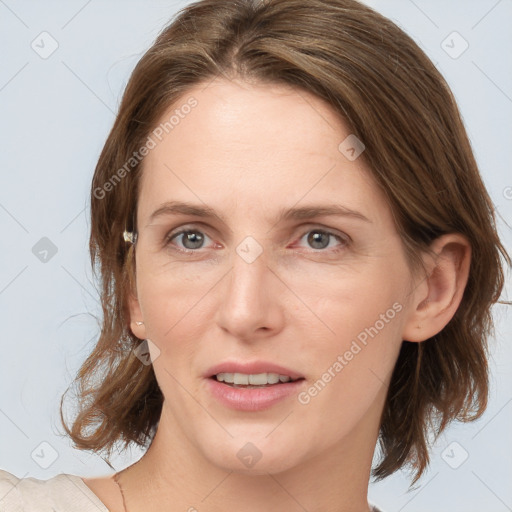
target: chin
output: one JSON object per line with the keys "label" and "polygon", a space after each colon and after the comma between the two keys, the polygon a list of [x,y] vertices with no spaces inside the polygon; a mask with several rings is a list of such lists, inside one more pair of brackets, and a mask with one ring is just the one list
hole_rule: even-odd
{"label": "chin", "polygon": [[282,444],[277,446],[268,440],[259,436],[242,436],[231,439],[226,444],[212,446],[211,444],[205,446],[204,455],[212,464],[223,470],[248,475],[258,475],[275,474],[286,471],[299,464],[302,457],[297,450],[297,443],[290,442],[288,447]]}

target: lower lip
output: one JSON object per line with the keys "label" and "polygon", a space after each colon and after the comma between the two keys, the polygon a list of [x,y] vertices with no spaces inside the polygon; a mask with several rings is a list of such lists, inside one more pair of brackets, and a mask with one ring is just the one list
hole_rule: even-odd
{"label": "lower lip", "polygon": [[220,382],[213,378],[207,378],[210,392],[224,405],[237,410],[246,411],[260,411],[268,408],[290,396],[298,394],[298,390],[303,385],[304,379],[292,382],[270,385],[268,387],[256,388],[236,388]]}

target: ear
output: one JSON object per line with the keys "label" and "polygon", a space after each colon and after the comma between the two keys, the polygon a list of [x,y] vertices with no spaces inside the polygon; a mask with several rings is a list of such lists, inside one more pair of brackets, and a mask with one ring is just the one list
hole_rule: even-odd
{"label": "ear", "polygon": [[471,246],[468,240],[462,234],[446,234],[434,240],[430,247],[432,254],[425,253],[424,260],[427,273],[413,291],[409,315],[402,334],[403,341],[420,342],[426,340],[439,333],[452,319],[460,304],[468,278],[471,258]]}
{"label": "ear", "polygon": [[[141,339],[146,339],[146,328],[144,324],[144,319],[138,298],[137,292],[135,271],[132,266],[132,272],[130,272],[128,279],[128,292],[127,303],[130,321],[130,328],[135,337]],[[129,262],[134,265],[134,261]]]}
{"label": "ear", "polygon": [[143,316],[138,299],[134,294],[130,292],[128,299],[128,303],[130,322],[130,327],[132,332],[137,338],[142,339],[146,339],[146,328],[143,322]]}

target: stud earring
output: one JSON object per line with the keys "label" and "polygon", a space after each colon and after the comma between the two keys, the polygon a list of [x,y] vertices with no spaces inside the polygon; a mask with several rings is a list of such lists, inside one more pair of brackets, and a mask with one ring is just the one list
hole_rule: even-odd
{"label": "stud earring", "polygon": [[137,321],[134,323],[139,326],[144,324],[145,323],[141,321]]}
{"label": "stud earring", "polygon": [[129,242],[133,244],[135,244],[137,239],[137,233],[130,232],[125,230],[123,233],[123,238],[125,242]]}

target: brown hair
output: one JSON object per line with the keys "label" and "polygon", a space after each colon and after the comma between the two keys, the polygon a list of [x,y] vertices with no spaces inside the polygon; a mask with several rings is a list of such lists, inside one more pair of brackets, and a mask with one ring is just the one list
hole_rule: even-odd
{"label": "brown hair", "polygon": [[429,464],[428,433],[439,433],[455,418],[466,422],[479,417],[486,409],[488,392],[487,341],[493,330],[491,306],[498,301],[503,285],[502,257],[510,266],[510,260],[496,233],[494,208],[482,181],[454,98],[440,73],[409,36],[386,18],[354,0],[286,0],[250,1],[203,0],[184,7],[139,61],[127,85],[117,117],[100,156],[92,182],[90,254],[94,273],[99,265],[103,319],[99,341],[77,375],[79,411],[69,430],[60,410],[64,427],[78,448],[110,453],[116,443],[149,445],[159,420],[163,398],[151,366],[142,365],[132,351],[140,342],[131,332],[126,297],[133,284],[134,268],[133,246],[123,241],[123,230],[135,230],[138,188],[143,162],[138,153],[163,113],[193,86],[222,75],[267,83],[291,85],[325,100],[366,147],[363,157],[388,200],[413,267],[434,239],[450,231],[464,234],[471,243],[472,255],[469,278],[460,307],[445,329],[422,344],[403,341],[383,411],[379,441],[383,457],[373,473],[379,480],[408,464],[415,470],[414,483]]}

